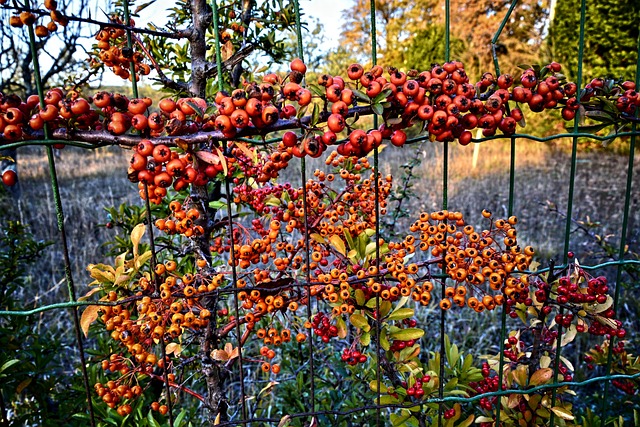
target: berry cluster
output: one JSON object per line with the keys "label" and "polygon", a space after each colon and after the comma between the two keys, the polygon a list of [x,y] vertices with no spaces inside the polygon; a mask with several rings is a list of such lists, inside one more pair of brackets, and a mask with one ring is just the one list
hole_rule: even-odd
{"label": "berry cluster", "polygon": [[[200,213],[197,209],[193,208],[185,210],[183,205],[179,201],[175,200],[168,205],[172,213],[170,218],[160,218],[155,221],[155,225],[159,230],[164,231],[169,234],[181,234],[186,237],[197,236],[201,236],[204,234],[204,230],[202,226],[197,224],[196,223],[200,217]],[[169,169],[169,165],[167,165],[167,169]],[[179,162],[181,160],[175,159]]]}
{"label": "berry cluster", "polygon": [[332,338],[338,336],[338,330],[336,326],[331,324],[330,319],[322,312],[318,312],[313,318],[312,325],[314,333],[320,337],[321,337],[322,341],[326,343]]}
{"label": "berry cluster", "polygon": [[[120,27],[104,27],[97,33],[95,37],[99,51],[97,55],[99,59],[103,64],[112,69],[115,74],[123,79],[131,79],[130,66],[133,63],[136,75],[148,75],[151,70],[149,65],[143,62],[144,58],[143,54],[134,50],[133,48],[126,47],[126,34],[124,29]],[[111,16],[112,23],[123,24],[123,21],[117,16]],[[129,26],[135,26],[135,22],[130,19]]]}
{"label": "berry cluster", "polygon": [[366,354],[363,354],[359,351],[354,349],[346,348],[342,351],[341,360],[351,366],[356,366],[354,365],[365,363],[368,358]]}
{"label": "berry cluster", "polygon": [[[497,375],[489,376],[492,371],[495,375],[495,371],[491,370],[487,362],[483,362],[481,372],[483,379],[477,382],[470,382],[469,386],[474,390],[474,394],[482,394],[497,391],[499,388],[499,378]],[[480,399],[479,404],[481,408],[491,411],[498,400],[497,396],[492,397],[484,397]]]}
{"label": "berry cluster", "polygon": [[[129,179],[138,183],[140,197],[144,200],[148,191],[150,203],[160,204],[167,193],[167,189],[172,186],[177,191],[185,189],[189,184],[202,185],[209,181],[204,170],[200,170],[193,167],[193,156],[189,153],[180,155],[163,144],[154,145],[149,139],[143,139],[136,147],[130,162]],[[178,230],[177,223],[175,227],[167,228],[167,232],[171,234],[178,232],[182,233],[191,226],[182,227],[183,231]],[[165,227],[169,226],[165,223]]]}
{"label": "berry cluster", "polygon": [[[68,25],[69,19],[58,10],[58,5],[56,0],[44,0],[44,6],[49,12],[50,21],[45,25],[40,24],[35,26],[34,31],[35,35],[41,38],[45,38],[58,30],[58,25],[64,27]],[[11,27],[19,28],[25,25],[30,26],[35,25],[38,19],[36,15],[28,11],[25,11],[18,14],[10,16],[9,21]],[[5,4],[8,0],[1,0],[0,5]]]}
{"label": "berry cluster", "polygon": [[406,388],[406,392],[408,396],[415,397],[419,399],[423,397],[425,392],[423,386],[431,381],[431,377],[428,375],[424,375],[421,377],[416,377],[413,386],[408,387],[408,385],[404,380],[401,385]]}

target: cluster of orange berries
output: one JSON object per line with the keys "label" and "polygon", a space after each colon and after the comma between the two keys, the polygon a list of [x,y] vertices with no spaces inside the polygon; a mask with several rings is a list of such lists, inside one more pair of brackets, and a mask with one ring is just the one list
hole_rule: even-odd
{"label": "cluster of orange berries", "polygon": [[[149,65],[143,62],[144,58],[143,54],[131,48],[125,46],[126,42],[125,37],[126,33],[124,29],[120,27],[104,27],[96,34],[97,46],[99,50],[98,57],[103,64],[111,68],[114,73],[123,79],[131,79],[130,66],[133,63],[136,75],[148,75],[151,70]],[[111,17],[113,23],[124,24],[118,16]],[[130,20],[130,26],[135,26],[134,20]]]}
{"label": "cluster of orange berries", "polygon": [[[201,294],[214,291],[224,283],[223,274],[217,274],[205,281],[201,277],[188,273],[181,276],[176,274],[177,263],[171,260],[156,265],[155,273],[161,282],[157,288],[148,278],[142,277],[134,284],[132,291],[141,298],[113,306],[104,306],[100,308],[100,319],[104,324],[105,329],[111,333],[111,338],[125,348],[130,358],[113,353],[108,360],[101,361],[103,370],[122,374],[117,386],[112,388],[113,380],[105,385],[96,384],[96,392],[110,407],[114,407],[123,399],[128,399],[139,396],[141,392],[138,386],[127,385],[134,376],[132,374],[152,375],[156,366],[161,369],[171,369],[170,359],[158,358],[152,349],[155,343],[176,340],[187,330],[196,331],[201,330],[208,325],[211,314],[209,310],[200,306],[199,299]],[[107,296],[108,301],[118,301],[118,294],[114,291],[110,291]],[[168,373],[170,382],[175,378],[174,373]],[[158,297],[151,297],[157,293]]]}
{"label": "cluster of orange berries", "polygon": [[[520,248],[517,242],[515,225],[518,219],[514,216],[507,219],[491,220],[492,214],[484,209],[483,216],[491,221],[490,227],[478,233],[473,226],[465,223],[461,213],[445,211],[421,214],[419,219],[409,227],[411,232],[421,232],[417,241],[413,235],[408,235],[402,243],[403,248],[411,247],[415,250],[416,242],[420,251],[430,251],[431,255],[442,259],[440,264],[443,269],[457,285],[445,288],[445,298],[438,303],[442,309],[449,309],[453,303],[461,307],[467,305],[476,311],[491,310],[503,304],[505,299],[529,294],[526,280],[520,280],[511,274],[516,271],[526,271],[531,262],[534,252],[531,247]],[[427,281],[412,293],[412,298],[424,305],[430,303],[433,284]],[[488,283],[489,290],[500,293],[492,296],[481,287]],[[484,295],[479,299],[469,293],[470,288]],[[390,244],[390,248],[398,246]]]}
{"label": "cluster of orange berries", "polygon": [[[143,139],[136,147],[130,162],[129,177],[131,181],[138,182],[140,197],[145,201],[147,192],[151,203],[160,204],[167,193],[167,189],[172,186],[177,191],[185,189],[192,183],[203,185],[208,182],[207,169],[203,168],[197,169],[193,167],[193,157],[191,153],[186,153],[182,155],[163,144],[154,145],[151,140]],[[165,224],[161,222],[155,225],[171,234],[176,232],[184,234],[188,229],[192,229],[191,234],[201,235],[204,231],[201,227],[195,229],[193,222],[199,218],[187,218],[186,212],[182,213],[181,206],[175,205],[174,219],[187,220],[181,225],[174,223]],[[218,173],[214,165],[210,165],[214,174]],[[197,214],[192,212],[192,217]]]}
{"label": "cluster of orange berries", "polygon": [[[64,27],[68,25],[69,19],[58,10],[58,5],[56,0],[44,0],[44,6],[49,12],[50,21],[45,25],[36,25],[34,31],[36,36],[43,38],[58,30],[58,25]],[[25,25],[30,26],[34,25],[37,21],[37,16],[31,12],[25,11],[18,14],[10,16],[9,21],[11,27],[19,28]],[[7,0],[1,0],[0,5],[5,4]]]}
{"label": "cluster of orange berries", "polygon": [[[100,383],[96,383],[94,387],[96,393],[103,401],[108,406],[113,409],[117,407],[117,413],[122,416],[126,416],[132,412],[132,408],[130,404],[126,403],[120,404],[123,400],[130,400],[138,397],[142,395],[143,391],[142,387],[138,385],[131,386],[117,381],[109,380],[104,384]],[[112,365],[117,364],[123,367],[122,369],[126,369],[126,362],[110,362],[106,360],[103,363],[103,367],[105,363]],[[112,359],[116,360],[121,357],[112,353],[111,358]]]}
{"label": "cluster of orange berries", "polygon": [[170,218],[160,218],[155,221],[155,225],[159,230],[164,231],[168,234],[181,234],[186,237],[197,236],[202,236],[204,233],[204,228],[196,223],[200,217],[200,213],[197,209],[193,208],[185,210],[183,205],[179,201],[175,200],[168,205],[172,213]]}

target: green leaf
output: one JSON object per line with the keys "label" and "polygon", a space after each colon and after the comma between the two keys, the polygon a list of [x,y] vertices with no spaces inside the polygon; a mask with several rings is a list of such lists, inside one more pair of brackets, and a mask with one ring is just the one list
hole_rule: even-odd
{"label": "green leaf", "polygon": [[366,318],[362,315],[357,313],[353,313],[350,317],[351,322],[356,328],[365,330],[367,333],[370,329],[370,327]]}
{"label": "green leaf", "polygon": [[[398,403],[398,399],[396,397],[389,395],[382,395],[384,396],[380,396],[380,405],[386,405]],[[374,403],[377,403],[377,398],[374,398]]]}
{"label": "green leaf", "polygon": [[360,342],[362,346],[369,346],[369,345],[371,341],[371,334],[368,332],[364,332],[360,337]]}
{"label": "green leaf", "polygon": [[371,107],[373,112],[378,115],[382,115],[384,111],[384,109],[382,105],[380,104],[373,104]]}
{"label": "green leaf", "polygon": [[329,237],[329,241],[332,247],[334,247],[338,252],[344,256],[346,256],[346,248],[344,242],[340,237],[336,235],[333,235]]}
{"label": "green leaf", "polygon": [[4,363],[0,368],[0,373],[17,364],[20,363],[20,360],[16,359],[12,359]]}
{"label": "green leaf", "polygon": [[365,304],[365,297],[364,293],[362,289],[356,289],[355,292],[356,305],[361,306]]}
{"label": "green leaf", "polygon": [[387,320],[400,320],[410,318],[414,315],[415,311],[414,309],[408,308],[400,308],[391,313],[387,318]]}
{"label": "green leaf", "polygon": [[[377,392],[377,380],[372,380],[369,384],[371,391],[376,392]],[[380,393],[387,393],[388,390],[386,385],[385,384],[381,382],[380,385]]]}
{"label": "green leaf", "polygon": [[416,340],[420,338],[425,334],[424,330],[416,328],[407,328],[391,334],[391,337],[396,340],[406,341],[411,340]]}
{"label": "green leaf", "polygon": [[148,420],[150,426],[155,427],[161,427],[161,425],[155,419],[153,415],[152,411],[149,411],[147,416],[147,420]]}
{"label": "green leaf", "polygon": [[356,89],[352,89],[353,93],[356,97],[358,99],[365,102],[369,102],[370,100],[370,98],[365,93],[361,91]]}
{"label": "green leaf", "polygon": [[380,336],[380,346],[383,350],[388,351],[390,348],[390,343],[387,336],[386,330],[382,330]]}
{"label": "green leaf", "polygon": [[311,127],[315,127],[318,122],[319,118],[320,111],[319,107],[317,103],[313,103],[312,111],[311,116],[312,116],[310,124]]}

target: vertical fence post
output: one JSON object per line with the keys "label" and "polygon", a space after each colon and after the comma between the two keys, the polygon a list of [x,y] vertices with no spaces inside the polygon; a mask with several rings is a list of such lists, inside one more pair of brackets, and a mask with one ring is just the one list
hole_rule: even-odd
{"label": "vertical fence post", "polygon": [[[572,141],[571,166],[565,230],[565,236],[564,247],[562,256],[563,262],[563,267],[567,267],[571,232],[573,203],[577,158],[577,150],[578,136],[574,135]],[[586,6],[586,0],[581,0],[578,64],[576,84],[581,88],[582,80],[582,73],[584,49],[585,24]],[[558,384],[558,377],[562,347],[561,348],[562,336],[562,325],[557,324],[558,330],[558,334],[556,344],[556,351],[553,369],[553,382],[554,386]],[[580,111],[576,111],[576,115],[574,119],[574,124],[573,133],[577,135],[580,118]],[[551,407],[555,407],[557,396],[557,386],[552,389]],[[555,413],[551,410],[550,421],[550,425],[554,426],[555,418]],[[561,307],[558,314],[563,315],[564,310]],[[553,274],[552,270],[549,274]]]}
{"label": "vertical fence post", "polygon": [[[505,301],[502,306],[500,315],[501,321],[499,340],[498,391],[503,390],[504,372],[504,360],[505,340],[507,332],[506,328],[507,306]],[[515,169],[516,153],[516,137],[510,137],[510,156],[509,179],[508,212],[509,217],[513,215],[514,205]],[[497,42],[514,9],[519,0],[513,0],[509,8],[498,29],[494,35],[491,42],[493,63],[496,73],[496,79],[500,74],[499,62],[496,49]],[[500,426],[502,406],[502,399],[498,396],[496,411],[495,425]],[[508,103],[507,105],[507,113],[508,111]]]}
{"label": "vertical fence post", "polygon": [[[446,351],[445,335],[446,317],[446,311],[440,308],[440,323],[439,328],[440,338],[440,360],[438,384],[438,397],[440,401],[438,405],[438,426],[442,426],[443,422],[444,409],[442,400],[444,396],[445,357]],[[443,158],[442,181],[442,210],[448,209],[448,168],[449,146],[448,141],[443,141]],[[450,61],[450,0],[445,0],[445,33],[444,62]],[[441,300],[445,299],[446,279],[445,269],[443,267],[443,276],[441,284]]]}
{"label": "vertical fence post", "polygon": [[[306,159],[304,155],[301,159],[301,179],[303,202],[304,240],[305,262],[305,277],[307,296],[307,313],[308,321],[312,322],[311,280],[310,261],[310,256],[308,210],[308,197],[306,187],[307,180],[306,171]],[[313,327],[309,335],[309,360],[310,382],[310,388],[311,412],[315,413],[316,408],[315,395],[315,377],[313,333]],[[299,0],[294,0],[295,25],[297,41],[297,54],[300,60],[304,61],[304,53],[302,39],[302,32],[300,16]]]}
{"label": "vertical fence post", "polygon": [[[57,226],[60,236],[63,254],[65,278],[70,302],[76,302],[76,291],[72,273],[66,233],[64,222],[64,213],[60,194],[53,150],[51,145],[47,145],[46,149],[48,160],[50,178],[56,212]],[[84,347],[81,332],[77,307],[71,308],[74,326],[76,342],[79,353],[84,386],[85,390],[91,427],[95,427],[95,417],[92,404],[91,393],[84,352]],[[33,25],[28,25],[27,27],[34,74],[34,78],[39,98],[40,108],[44,109],[45,105],[44,98],[44,90],[40,72],[39,57],[39,53],[36,47],[35,35]],[[45,140],[50,140],[49,126],[45,124],[44,129],[44,136]],[[28,0],[24,3],[27,9],[30,5]]]}
{"label": "vertical fence post", "polygon": [[[373,170],[374,182],[374,189],[375,231],[376,275],[379,275],[380,265],[380,223],[379,188],[380,184],[379,161],[379,149],[376,145],[373,152],[374,158],[374,166]],[[375,296],[376,308],[376,317],[375,321],[376,331],[376,341],[375,339],[376,350],[376,426],[379,427],[381,419],[381,390],[381,372],[380,359],[381,355],[380,340],[381,329],[380,318],[380,298],[378,292]],[[370,0],[370,24],[371,46],[371,56],[372,66],[377,65],[377,39],[376,16],[376,9],[375,0]],[[373,120],[373,127],[378,128],[378,117],[374,113]]]}
{"label": "vertical fence post", "polygon": [[[636,137],[637,124],[633,121],[631,129],[632,134],[630,138],[629,157],[627,171],[627,177],[623,215],[618,256],[619,263],[617,267],[616,276],[615,288],[612,308],[615,314],[617,310],[622,286],[622,276],[624,268],[624,260],[626,251],[627,237],[627,231],[630,211],[631,195],[633,184],[634,158],[635,157]],[[600,410],[601,426],[604,427],[607,412],[605,398],[609,392],[610,382],[606,381],[604,385],[604,392]],[[612,335],[610,336],[605,375],[610,376],[613,357],[612,351],[616,336]],[[636,88],[640,87],[640,35],[638,35],[637,50],[636,79],[635,77]],[[635,117],[639,117],[639,110],[636,108]]]}

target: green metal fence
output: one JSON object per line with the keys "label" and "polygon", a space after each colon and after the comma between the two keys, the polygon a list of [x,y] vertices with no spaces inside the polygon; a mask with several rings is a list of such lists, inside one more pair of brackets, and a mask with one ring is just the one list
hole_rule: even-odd
{"label": "green metal fence", "polygon": [[[358,411],[375,410],[376,416],[371,425],[385,425],[384,411],[396,408],[422,406],[433,404],[439,405],[438,425],[442,424],[444,405],[453,403],[474,404],[484,397],[505,396],[516,394],[529,394],[549,389],[553,390],[551,406],[555,406],[556,389],[567,386],[578,389],[597,383],[603,386],[603,396],[608,396],[612,379],[636,380],[640,375],[618,375],[611,372],[612,352],[609,353],[605,374],[582,381],[557,382],[559,371],[562,333],[558,333],[558,353],[553,365],[553,383],[518,390],[512,389],[480,394],[470,397],[445,396],[444,381],[440,381],[437,395],[409,405],[380,405],[381,366],[376,367],[377,405],[364,405],[356,410],[340,411],[318,411],[315,390],[315,355],[317,343],[310,339],[309,348],[310,401],[306,413],[289,414],[291,418],[309,417],[322,414],[347,415]],[[49,305],[23,311],[0,311],[0,316],[27,316],[50,310],[70,310],[73,319],[76,343],[80,358],[78,364],[82,371],[91,424],[96,425],[91,401],[92,391],[88,379],[84,345],[79,323],[78,308],[90,305],[114,305],[118,303],[78,301],[66,238],[64,204],[60,194],[52,145],[61,141],[54,138],[46,126],[43,139],[2,144],[6,148],[36,145],[42,145],[47,153],[59,234],[64,257],[64,269],[69,301]],[[568,191],[568,196],[562,265],[552,267],[558,270],[566,268],[571,244],[572,215],[579,139],[584,138],[604,140],[610,137],[579,132],[579,121],[577,116],[572,132],[543,137],[517,133],[508,138],[502,135],[473,140],[478,143],[496,139],[504,139],[510,142],[510,153],[508,200],[508,216],[515,214],[514,202],[520,195],[515,193],[516,169],[516,145],[528,141],[550,141],[562,138],[571,138],[571,170],[567,188],[558,191]],[[631,205],[634,196],[633,181],[635,146],[639,133],[634,121],[631,131],[617,135],[627,138],[630,144],[625,195],[622,205],[623,216],[617,260],[596,265],[581,265],[586,271],[615,267],[617,284],[621,282],[625,266],[640,263],[625,258]],[[254,425],[277,424],[279,419],[252,418],[246,403],[243,373],[243,356],[240,350],[238,377],[242,405],[241,418],[221,425]],[[586,10],[586,0],[580,2],[580,39],[578,57],[577,86],[583,87],[583,62]],[[40,74],[39,56],[33,27],[29,26],[28,30],[40,105],[44,108],[44,94]],[[502,32],[519,1],[513,0],[500,26],[492,38],[494,64],[496,75],[500,75],[500,62],[494,48],[505,36]],[[444,160],[442,164],[442,209],[448,208],[449,143],[444,141]],[[208,1],[213,9],[213,32],[216,38],[217,68],[218,77],[223,75],[218,23],[218,6],[215,0]],[[371,62],[375,65],[377,61],[376,44],[376,1],[370,0]],[[499,380],[502,385],[505,340],[507,332],[507,314],[504,307],[501,312],[500,359]],[[311,283],[309,263],[310,241],[306,214],[308,201],[304,192],[305,225],[306,281],[305,287],[310,291]],[[445,61],[450,61],[450,2],[445,0]],[[296,23],[298,57],[304,59],[299,1],[294,0]],[[438,336],[442,355],[445,347],[445,322],[451,314],[443,310],[440,314]],[[235,264],[231,262],[233,277],[233,298],[235,314],[239,318],[238,277]],[[231,222],[228,232],[232,243],[230,257],[234,260],[232,200],[228,197],[226,207]],[[91,149],[101,145],[65,139],[65,144]],[[376,222],[376,261],[379,268],[380,252],[380,222]],[[304,156],[300,161],[302,183],[307,182],[308,168]],[[133,47],[132,34],[141,29],[125,26],[128,47]],[[615,286],[614,309],[619,306],[623,286]],[[134,64],[130,70],[134,97],[138,97]],[[600,411],[603,426],[607,413],[607,400],[603,397]],[[373,168],[378,172],[381,161],[376,148],[373,158]],[[124,0],[124,21],[129,23],[129,4]],[[310,319],[315,308],[309,300],[305,311]],[[30,4],[23,5],[2,7],[30,11]],[[376,180],[376,211],[379,217],[379,185]],[[428,135],[415,137],[407,142],[414,143],[428,139]],[[237,322],[237,346],[242,347],[240,326]],[[153,222],[148,199],[146,209],[149,225]],[[167,396],[171,395],[166,369],[164,375]],[[232,184],[228,178],[225,183],[226,193],[232,194]],[[500,425],[500,400],[494,425]],[[169,424],[174,425],[173,410],[170,405]],[[441,357],[440,372],[444,372],[445,358]],[[552,412],[549,424],[554,425],[557,420]],[[380,353],[380,340],[375,343],[376,353]],[[636,84],[640,87],[640,73],[636,72]],[[223,89],[222,79],[218,78],[218,88]],[[113,25],[113,23],[91,21],[103,25]],[[442,294],[444,299],[445,281],[442,282]],[[151,233],[151,245],[154,255],[153,237]],[[377,127],[377,115],[373,125]],[[378,297],[376,308],[380,310]],[[377,322],[378,333],[381,325]],[[616,338],[611,338],[612,345]]]}

